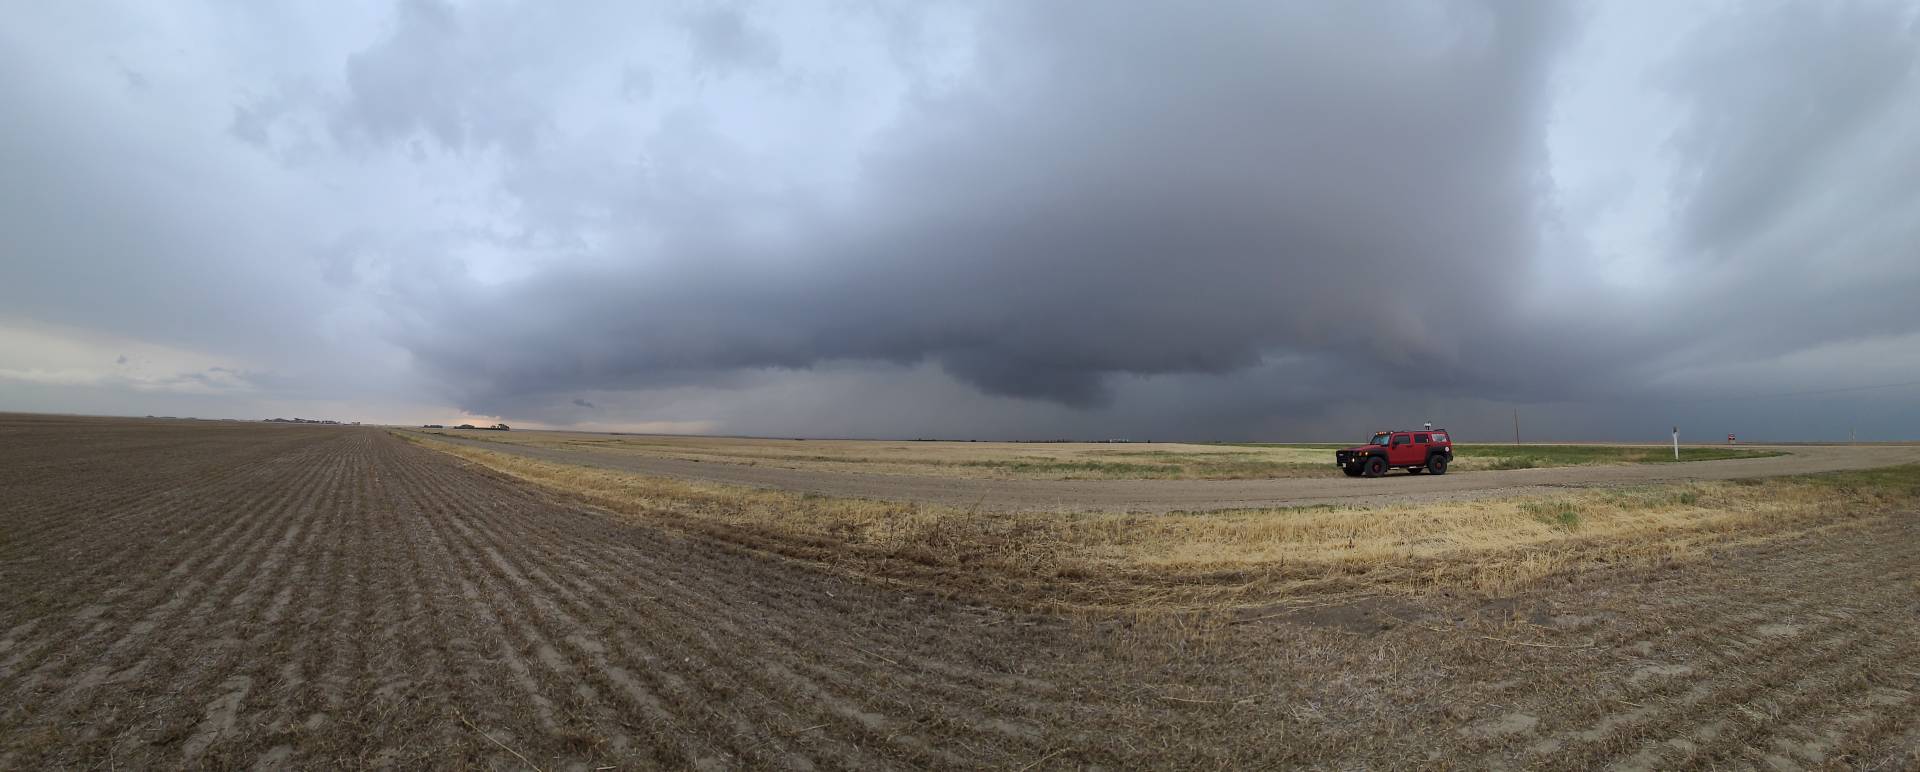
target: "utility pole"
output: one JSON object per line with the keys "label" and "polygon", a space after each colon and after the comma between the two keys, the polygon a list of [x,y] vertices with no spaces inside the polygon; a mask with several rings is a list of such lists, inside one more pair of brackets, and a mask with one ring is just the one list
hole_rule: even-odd
{"label": "utility pole", "polygon": [[1517,446],[1521,444],[1520,433],[1520,428],[1517,407],[1513,411],[1515,445]]}

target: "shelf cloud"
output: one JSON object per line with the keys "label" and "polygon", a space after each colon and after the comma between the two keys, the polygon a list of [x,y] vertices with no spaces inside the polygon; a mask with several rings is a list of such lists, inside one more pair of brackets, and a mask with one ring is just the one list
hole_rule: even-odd
{"label": "shelf cloud", "polygon": [[[350,401],[398,422],[430,409],[548,425],[694,425],[734,433],[863,435],[1261,437],[1367,432],[1377,423],[1446,419],[1460,432],[1502,436],[1516,409],[1564,436],[1631,439],[1679,422],[1784,438],[1832,437],[1865,420],[1890,437],[1920,435],[1916,388],[1770,397],[1920,379],[1920,21],[1905,3],[1799,3],[1677,10],[1581,3],[1181,4],[726,4],[540,6],[412,1],[356,15],[259,8],[143,8],[141,22],[81,9],[16,9],[0,37],[0,96],[13,106],[0,133],[0,231],[9,234],[0,292],[11,327],[55,326],[218,355],[250,388],[191,395],[210,411],[297,400]],[[4,375],[33,369],[0,353],[0,408],[158,411],[149,392],[63,391]]]}

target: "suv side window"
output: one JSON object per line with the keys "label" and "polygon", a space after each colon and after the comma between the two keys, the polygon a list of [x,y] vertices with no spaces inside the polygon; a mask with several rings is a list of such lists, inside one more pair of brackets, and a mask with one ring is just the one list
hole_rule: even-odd
{"label": "suv side window", "polygon": [[1397,434],[1393,436],[1392,443],[1395,446],[1408,444],[1410,437],[1406,434]]}
{"label": "suv side window", "polygon": [[1428,444],[1431,440],[1431,436],[1428,434],[1416,434],[1413,441],[1417,444]]}
{"label": "suv side window", "polygon": [[1444,443],[1448,442],[1448,437],[1446,433],[1435,433],[1432,437],[1432,442],[1439,443]]}

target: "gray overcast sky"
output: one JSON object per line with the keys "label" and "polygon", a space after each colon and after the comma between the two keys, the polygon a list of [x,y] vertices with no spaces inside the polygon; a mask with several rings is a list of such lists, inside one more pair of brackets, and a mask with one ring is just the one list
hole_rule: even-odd
{"label": "gray overcast sky", "polygon": [[0,410],[255,417],[296,415],[393,422],[488,420],[562,427],[776,435],[1319,440],[1432,419],[1469,439],[1509,437],[1516,407],[1531,438],[1660,439],[1674,422],[1698,439],[1734,432],[1758,439],[1920,439],[1920,8],[1911,3],[1450,3],[630,2],[553,4],[414,0],[391,5],[212,3],[34,3],[9,8],[0,38]]}

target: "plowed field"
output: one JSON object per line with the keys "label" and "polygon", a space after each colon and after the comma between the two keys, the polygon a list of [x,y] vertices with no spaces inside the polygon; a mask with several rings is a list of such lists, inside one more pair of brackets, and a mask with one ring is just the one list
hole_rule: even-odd
{"label": "plowed field", "polygon": [[1590,572],[1510,599],[1434,595],[1288,604],[1261,618],[1177,614],[1076,618],[1021,613],[927,591],[902,590],[746,548],[715,534],[694,535],[565,501],[372,429],[0,417],[0,701],[0,768],[329,766],[727,768],[1434,766],[1543,768],[1729,766],[1912,768],[1920,758],[1920,516],[1907,510],[1841,520],[1790,539],[1724,550],[1671,566]]}

